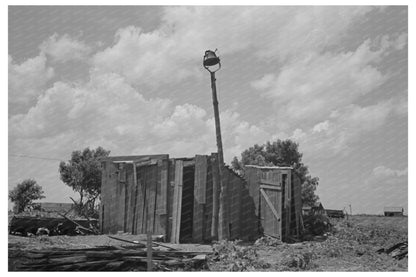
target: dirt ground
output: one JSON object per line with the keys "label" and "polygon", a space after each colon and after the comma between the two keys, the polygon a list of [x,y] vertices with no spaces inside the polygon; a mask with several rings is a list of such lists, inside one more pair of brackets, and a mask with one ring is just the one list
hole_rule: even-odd
{"label": "dirt ground", "polygon": [[[333,221],[334,229],[327,237],[321,237],[321,241],[305,241],[292,244],[262,241],[255,243],[229,242],[221,242],[213,245],[195,244],[165,244],[179,250],[188,251],[214,252],[208,256],[208,266],[210,271],[408,271],[408,257],[398,261],[386,254],[376,254],[377,249],[390,247],[399,242],[407,241],[408,235],[408,226],[407,217],[358,216],[354,216],[347,219]],[[9,270],[13,270],[13,265],[19,261],[19,257],[12,254],[18,251],[53,248],[89,248],[99,246],[121,246],[130,244],[109,238],[105,235],[93,236],[60,236],[22,237],[9,235]],[[145,236],[140,236],[123,234],[115,236],[124,239],[145,242]]]}

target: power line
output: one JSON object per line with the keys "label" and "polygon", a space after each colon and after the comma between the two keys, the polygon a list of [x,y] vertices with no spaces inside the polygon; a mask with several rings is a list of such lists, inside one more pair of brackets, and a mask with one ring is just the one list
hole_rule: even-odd
{"label": "power line", "polygon": [[43,160],[60,161],[64,161],[61,159],[51,158],[35,156],[23,155],[9,154],[9,156],[24,158],[37,159]]}

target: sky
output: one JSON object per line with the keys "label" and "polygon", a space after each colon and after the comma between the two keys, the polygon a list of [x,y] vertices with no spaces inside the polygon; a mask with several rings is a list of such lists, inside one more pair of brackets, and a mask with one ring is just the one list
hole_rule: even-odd
{"label": "sky", "polygon": [[407,211],[408,195],[408,9],[404,6],[197,6],[66,6],[9,6],[8,13],[8,184],[9,190],[24,179],[33,178],[43,187],[47,202],[69,202],[76,194],[59,179],[58,162],[68,160],[72,151],[101,146],[111,151],[111,155],[169,154],[171,158],[216,153],[216,145],[209,73],[202,66],[202,58],[206,49],[218,50],[222,67],[216,74],[225,162],[229,162],[250,146],[278,139],[291,139],[297,142],[312,176],[320,178],[317,192],[324,207],[335,209],[352,208],[353,213],[382,214],[384,206],[402,206]]}

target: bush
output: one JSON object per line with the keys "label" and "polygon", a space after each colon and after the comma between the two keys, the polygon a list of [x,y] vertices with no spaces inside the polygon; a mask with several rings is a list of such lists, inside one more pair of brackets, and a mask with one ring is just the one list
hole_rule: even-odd
{"label": "bush", "polygon": [[332,230],[332,225],[329,218],[327,216],[319,214],[314,214],[316,215],[312,215],[305,217],[304,222],[304,224],[305,232],[310,234],[317,235],[323,235],[323,234]]}

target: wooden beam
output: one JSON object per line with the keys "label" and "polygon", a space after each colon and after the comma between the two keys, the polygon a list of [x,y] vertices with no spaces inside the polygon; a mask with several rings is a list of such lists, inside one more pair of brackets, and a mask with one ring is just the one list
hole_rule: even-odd
{"label": "wooden beam", "polygon": [[274,206],[273,205],[273,204],[265,192],[261,187],[260,190],[260,191],[265,200],[275,217],[279,222],[280,218]]}
{"label": "wooden beam", "polygon": [[267,189],[276,190],[280,191],[283,189],[279,186],[264,185],[260,185],[260,188]]}
{"label": "wooden beam", "polygon": [[265,179],[260,179],[260,183],[262,184],[275,186],[280,187],[281,187],[281,184],[279,182]]}

